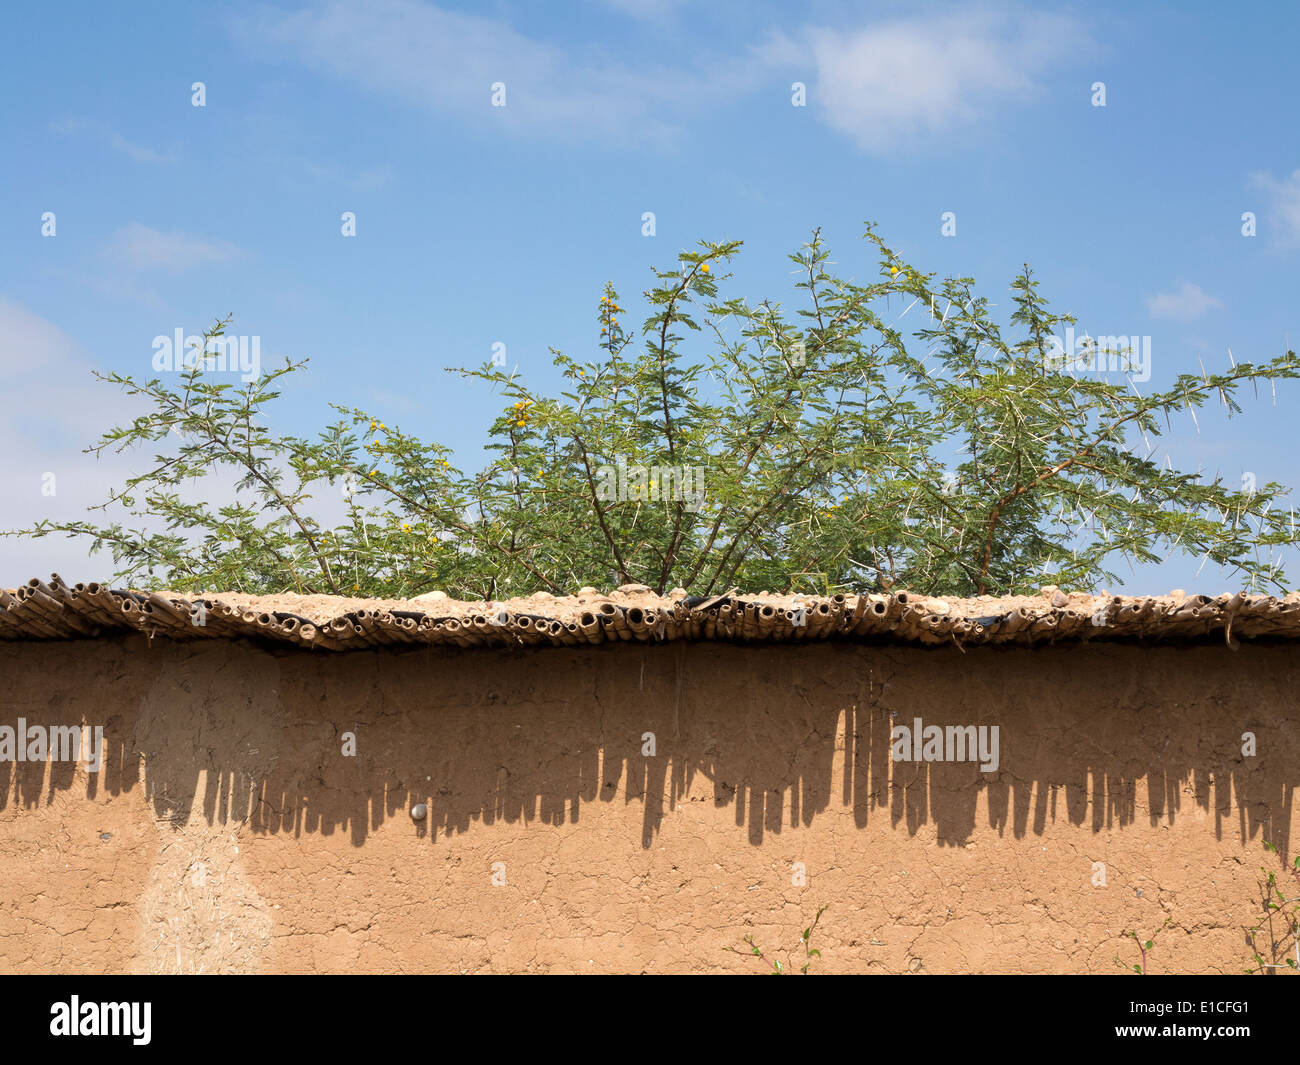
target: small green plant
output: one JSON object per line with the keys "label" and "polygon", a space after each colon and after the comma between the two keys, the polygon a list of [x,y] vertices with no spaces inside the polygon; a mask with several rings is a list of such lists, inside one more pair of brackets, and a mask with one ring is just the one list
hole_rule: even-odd
{"label": "small green plant", "polygon": [[1132,938],[1137,945],[1140,952],[1141,960],[1140,964],[1127,965],[1116,955],[1113,959],[1118,966],[1126,969],[1131,968],[1135,973],[1147,975],[1147,955],[1154,947],[1156,938],[1170,923],[1170,918],[1166,918],[1165,922],[1144,942],[1135,931],[1125,931],[1120,934],[1126,938]]}
{"label": "small green plant", "polygon": [[[1257,923],[1247,931],[1247,939],[1251,946],[1256,966],[1245,970],[1249,975],[1279,969],[1300,970],[1300,856],[1297,856],[1292,867],[1285,870],[1294,877],[1297,883],[1296,894],[1289,899],[1278,883],[1277,874],[1261,867],[1264,880],[1260,887],[1264,912]],[[1266,930],[1268,935],[1268,948],[1272,961],[1266,961],[1260,950],[1256,937]],[[1278,850],[1274,844],[1264,841],[1265,850],[1277,854]]]}
{"label": "small green plant", "polygon": [[[739,954],[755,956],[772,965],[769,975],[784,975],[793,971],[792,952],[787,952],[785,965],[778,959],[769,957],[756,945],[752,934],[746,934],[743,941],[750,949],[746,951],[730,946],[723,949]],[[804,950],[804,961],[799,970],[802,975],[807,975],[813,956],[821,958],[821,950],[811,947],[811,937],[828,906],[822,906],[817,912],[811,925],[803,930],[799,944]]]}

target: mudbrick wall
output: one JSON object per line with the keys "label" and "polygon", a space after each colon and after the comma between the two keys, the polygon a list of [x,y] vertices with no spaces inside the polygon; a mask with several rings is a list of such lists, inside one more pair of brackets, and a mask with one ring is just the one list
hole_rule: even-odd
{"label": "mudbrick wall", "polygon": [[[0,642],[0,725],[103,725],[106,753],[99,773],[72,762],[0,762],[0,970],[7,972],[763,972],[743,938],[783,960],[822,905],[812,972],[1117,972],[1140,959],[1127,930],[1157,934],[1150,972],[1238,972],[1252,963],[1244,932],[1260,914],[1260,870],[1292,864],[1300,767],[1300,658],[1293,644],[1165,646],[910,647],[851,644],[618,643],[593,647],[380,649],[337,654],[262,647],[240,639],[184,642],[116,634],[91,640]],[[891,725],[998,725],[1000,765],[891,760]]]}

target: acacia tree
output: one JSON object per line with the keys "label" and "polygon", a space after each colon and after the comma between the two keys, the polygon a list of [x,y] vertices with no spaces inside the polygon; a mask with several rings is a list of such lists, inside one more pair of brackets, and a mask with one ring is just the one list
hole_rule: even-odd
{"label": "acacia tree", "polygon": [[[585,360],[551,349],[565,386],[548,397],[492,364],[454,371],[500,391],[505,407],[490,427],[487,464],[469,473],[452,466],[449,451],[349,406],[313,440],[271,433],[263,411],[301,362],[289,362],[238,389],[206,371],[199,351],[173,385],[111,373],[99,377],[152,404],[151,412],[104,435],[88,452],[154,445],[153,465],[112,491],[100,509],[121,508],[144,524],[45,521],[8,535],[82,535],[112,552],[118,580],[183,590],[224,589],[405,596],[439,588],[468,599],[631,583],[708,595],[732,587],[814,591],[911,589],[935,595],[1027,592],[1045,582],[1084,588],[1117,578],[1109,566],[1187,552],[1235,571],[1249,589],[1286,586],[1275,549],[1296,542],[1294,518],[1278,483],[1241,491],[1152,459],[1162,427],[1214,397],[1236,414],[1238,386],[1300,375],[1294,351],[1217,374],[1180,374],[1169,388],[1141,395],[1130,374],[1112,381],[1056,360],[1055,330],[1075,319],[1050,312],[1027,265],[1011,286],[1014,306],[1006,337],[969,277],[939,279],[912,268],[868,226],[879,275],[864,285],[832,274],[819,231],[796,253],[798,309],[719,294],[740,243],[703,243],[654,276],[641,325],[628,325],[618,292],[608,284],[597,308],[598,349]],[[193,484],[224,468],[236,469],[240,481],[224,503],[205,502]],[[321,517],[326,492],[345,499],[343,519]],[[696,470],[703,470],[703,493],[675,489]],[[205,333],[201,347],[224,335],[229,317]]]}

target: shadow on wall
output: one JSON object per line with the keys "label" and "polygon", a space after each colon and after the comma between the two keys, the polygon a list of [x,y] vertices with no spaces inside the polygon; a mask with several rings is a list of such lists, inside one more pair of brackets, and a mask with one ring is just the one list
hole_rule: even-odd
{"label": "shadow on wall", "polygon": [[[129,636],[91,641],[0,644],[0,725],[103,725],[106,753],[102,772],[90,775],[72,763],[0,762],[0,811],[49,803],[73,789],[116,796],[141,789],[159,821],[182,825],[198,814],[211,825],[244,822],[257,833],[349,833],[359,847],[373,829],[422,801],[429,809],[421,829],[433,841],[466,831],[473,823],[579,822],[593,804],[640,805],[643,847],[650,847],[667,818],[691,816],[700,803],[728,809],[753,845],[835,807],[851,808],[858,828],[877,818],[913,835],[930,826],[939,845],[964,845],[984,817],[993,830],[1022,838],[1062,819],[1097,832],[1139,823],[1167,824],[1197,808],[1210,816],[1217,837],[1267,838],[1288,856],[1293,791],[1300,783],[1300,740],[1294,693],[1300,690],[1300,656],[1289,646],[1151,648],[1100,644],[1039,649],[927,649],[841,644],[750,647],[723,644],[615,645],[582,650],[357,652],[337,655],[268,651],[239,642],[175,643]],[[891,761],[891,726],[923,724],[998,726],[999,768],[985,774],[973,763]],[[1243,733],[1256,736],[1257,755],[1243,756]]]}

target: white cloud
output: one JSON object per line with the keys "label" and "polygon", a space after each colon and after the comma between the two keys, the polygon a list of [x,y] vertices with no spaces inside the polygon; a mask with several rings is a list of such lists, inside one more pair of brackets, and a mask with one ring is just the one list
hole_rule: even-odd
{"label": "white cloud", "polygon": [[1277,179],[1267,172],[1251,174],[1251,185],[1263,191],[1268,198],[1266,209],[1266,218],[1274,230],[1271,235],[1274,242],[1286,248],[1300,247],[1300,168],[1287,177]]}
{"label": "white cloud", "polygon": [[[87,518],[86,508],[103,502],[111,485],[120,484],[128,473],[124,458],[109,451],[98,459],[82,450],[119,421],[129,421],[144,408],[109,384],[94,379],[88,354],[62,330],[13,301],[0,297],[0,394],[23,398],[0,423],[0,501],[0,530],[30,527],[40,520],[73,521]],[[29,578],[57,572],[70,582],[106,578],[111,572],[111,555],[89,556],[89,541],[57,535],[38,539],[0,537],[0,586],[13,587]],[[152,352],[146,348],[141,352],[141,366],[147,370]],[[47,495],[48,475],[53,475],[54,495]]]}
{"label": "white cloud", "polygon": [[112,233],[106,254],[119,263],[138,271],[161,270],[176,273],[196,267],[230,260],[239,254],[239,249],[225,241],[211,241],[174,230],[165,232],[137,223],[132,223]]}
{"label": "white cloud", "polygon": [[606,5],[625,14],[644,20],[657,21],[672,17],[683,5],[685,0],[602,0]]}
{"label": "white cloud", "polygon": [[87,133],[102,140],[115,150],[126,155],[137,162],[160,163],[170,163],[175,161],[175,157],[170,153],[161,153],[149,147],[132,142],[110,127],[102,123],[79,119],[69,119],[52,125],[56,131],[67,134]]}
{"label": "white cloud", "polygon": [[[1057,64],[1093,48],[1085,28],[1069,17],[1025,12],[1013,17],[1007,13],[977,9],[938,17],[915,16],[869,25],[857,31],[811,27],[792,37],[775,35],[754,51],[762,61],[789,68],[796,80],[810,81],[809,103],[824,122],[852,138],[863,150],[878,153],[896,151],[978,126],[996,116],[997,109],[1012,107],[1040,90],[1040,77]],[[799,79],[800,66],[811,76]]]}
{"label": "white cloud", "polygon": [[[250,49],[273,49],[277,62],[288,56],[310,67],[422,108],[525,136],[566,139],[593,137],[634,142],[671,142],[677,128],[703,101],[744,84],[754,84],[761,75],[744,56],[728,64],[712,64],[704,76],[678,68],[629,69],[626,65],[578,58],[559,46],[528,38],[495,18],[446,10],[414,0],[381,0],[359,6],[337,1],[295,11],[264,10],[234,27]],[[506,107],[491,107],[491,86],[498,81],[506,85]],[[649,10],[643,2],[630,5]]]}
{"label": "white cloud", "polygon": [[1152,317],[1185,320],[1198,318],[1211,309],[1223,307],[1222,301],[1204,291],[1194,283],[1182,281],[1174,291],[1155,294],[1146,299],[1148,311]]}
{"label": "white cloud", "polygon": [[[696,57],[695,65],[643,63],[622,55],[616,61],[526,36],[497,18],[448,10],[420,0],[375,0],[365,5],[328,0],[296,11],[267,9],[233,22],[234,33],[251,50],[289,58],[369,90],[441,114],[520,135],[559,140],[598,137],[607,142],[672,144],[681,128],[699,113],[702,100],[713,108],[759,89],[771,94],[775,73],[811,83],[810,104],[821,119],[869,151],[891,151],[934,138],[970,131],[1037,92],[1049,69],[1086,56],[1095,49],[1086,29],[1071,16],[979,7],[943,16],[913,16],[851,28],[808,27],[791,35],[775,34],[730,56]],[[671,21],[679,0],[604,0],[605,4],[636,18]],[[506,84],[506,107],[491,107],[491,85]]]}

